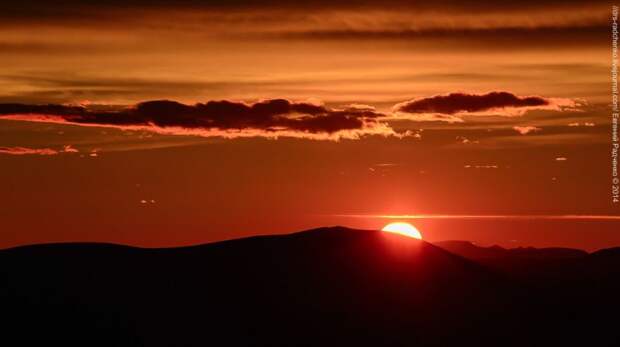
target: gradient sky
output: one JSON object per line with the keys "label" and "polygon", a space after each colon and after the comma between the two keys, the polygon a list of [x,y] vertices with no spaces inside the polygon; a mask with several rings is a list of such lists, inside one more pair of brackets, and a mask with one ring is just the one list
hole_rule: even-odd
{"label": "gradient sky", "polygon": [[619,206],[611,204],[610,118],[610,4],[600,1],[416,1],[351,2],[312,1],[292,4],[281,1],[113,1],[24,1],[0,7],[0,247],[42,242],[73,241],[105,241],[147,246],[174,246],[338,224],[375,229],[392,220],[385,215],[496,216],[476,218],[429,218],[412,220],[427,240],[462,239],[507,246],[567,246],[595,249],[620,244]]}

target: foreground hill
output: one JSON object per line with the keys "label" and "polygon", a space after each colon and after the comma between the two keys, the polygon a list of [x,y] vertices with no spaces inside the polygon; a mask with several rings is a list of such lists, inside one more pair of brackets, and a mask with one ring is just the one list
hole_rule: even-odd
{"label": "foreground hill", "polygon": [[[592,300],[587,294],[609,295],[618,281],[611,277],[596,277],[596,287],[604,290],[594,292],[578,279],[551,281],[544,287],[512,279],[504,274],[420,240],[376,231],[361,231],[342,228],[324,228],[288,235],[255,237],[191,247],[167,249],[144,249],[105,244],[59,244],[22,247],[0,251],[0,305],[3,309],[5,339],[16,338],[22,345],[105,346],[203,346],[212,345],[363,346],[486,345],[581,344],[589,341],[604,345],[618,337],[615,328],[600,316],[619,308],[617,300],[601,297]],[[618,259],[618,254],[612,252],[582,263],[581,273],[590,274],[588,267],[606,265]]]}

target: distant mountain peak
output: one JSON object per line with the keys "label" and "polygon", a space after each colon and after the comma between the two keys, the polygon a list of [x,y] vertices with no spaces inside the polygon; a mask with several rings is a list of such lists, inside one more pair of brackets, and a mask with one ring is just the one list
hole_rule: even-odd
{"label": "distant mountain peak", "polygon": [[474,243],[469,241],[450,240],[448,241],[442,241],[433,243],[437,246],[455,254],[472,259],[508,257],[525,257],[564,258],[581,257],[589,255],[586,251],[578,249],[555,247],[544,248],[526,247],[506,248],[496,245],[488,247],[479,246]]}

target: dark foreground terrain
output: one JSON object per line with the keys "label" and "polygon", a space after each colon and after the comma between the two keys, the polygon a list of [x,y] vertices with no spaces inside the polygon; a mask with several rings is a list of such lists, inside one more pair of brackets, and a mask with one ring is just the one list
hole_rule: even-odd
{"label": "dark foreground terrain", "polygon": [[105,244],[61,244],[29,246],[0,251],[0,285],[1,345],[13,346],[340,346],[617,346],[620,336],[620,249],[609,249],[590,254],[578,250],[551,249],[489,250],[458,241],[435,245],[402,236],[375,231],[360,231],[341,228],[324,228],[282,236],[263,236],[176,249],[144,249]]}

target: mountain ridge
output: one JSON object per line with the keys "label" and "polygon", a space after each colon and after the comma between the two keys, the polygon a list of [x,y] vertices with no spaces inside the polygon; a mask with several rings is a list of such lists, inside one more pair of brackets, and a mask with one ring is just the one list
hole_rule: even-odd
{"label": "mountain ridge", "polygon": [[[331,346],[354,345],[432,346],[443,345],[516,346],[527,344],[534,337],[543,344],[582,345],[595,330],[604,341],[615,341],[617,334],[609,321],[592,315],[591,308],[606,304],[610,310],[620,307],[613,297],[619,281],[605,268],[619,258],[614,252],[579,263],[581,269],[571,278],[545,276],[543,285],[529,277],[515,279],[496,269],[451,253],[427,242],[392,233],[332,227],[307,230],[292,234],[258,236],[185,247],[153,249],[110,244],[70,243],[27,246],[0,251],[0,305],[4,311],[6,339],[18,341],[24,346],[55,343],[65,346],[202,346],[221,340],[232,346]],[[588,286],[592,278],[599,284],[595,287]],[[514,335],[515,327],[519,327],[519,336]],[[580,295],[591,299],[576,300]]]}

